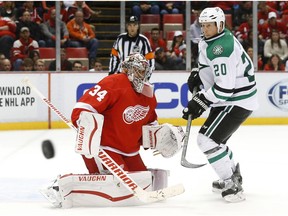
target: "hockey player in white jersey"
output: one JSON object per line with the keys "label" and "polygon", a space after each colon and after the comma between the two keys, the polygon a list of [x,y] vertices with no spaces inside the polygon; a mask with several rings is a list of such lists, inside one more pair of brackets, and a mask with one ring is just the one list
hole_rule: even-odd
{"label": "hockey player in white jersey", "polygon": [[[198,91],[188,103],[187,107],[183,111],[183,118],[188,119],[189,114],[194,119],[200,117],[204,111],[210,107],[210,112],[207,119],[200,129],[197,139],[198,146],[207,157],[210,164],[216,172],[220,179],[212,183],[213,191],[220,191],[224,199],[229,202],[237,202],[245,199],[242,186],[242,178],[240,171],[239,164],[234,164],[232,151],[227,147],[226,142],[231,136],[258,106],[257,97],[257,92],[253,66],[252,62],[237,39],[233,35],[229,30],[225,28],[225,16],[221,8],[217,7],[205,8],[200,15],[199,20],[204,38],[199,43],[199,55],[198,68],[192,70],[191,74],[188,80],[189,89],[192,93],[194,88],[198,88]],[[199,86],[203,86],[202,90],[199,90]]]}

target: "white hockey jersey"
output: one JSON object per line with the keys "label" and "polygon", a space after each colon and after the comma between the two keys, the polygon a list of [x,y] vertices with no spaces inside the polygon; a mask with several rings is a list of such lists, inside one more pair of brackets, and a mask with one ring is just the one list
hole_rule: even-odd
{"label": "white hockey jersey", "polygon": [[219,106],[236,105],[249,110],[254,110],[258,108],[257,93],[256,83],[254,73],[254,69],[252,61],[247,54],[240,43],[229,30],[225,29],[223,32],[216,36],[209,39],[202,39],[199,43],[199,75],[204,86],[203,95],[210,101],[214,103],[210,106]]}

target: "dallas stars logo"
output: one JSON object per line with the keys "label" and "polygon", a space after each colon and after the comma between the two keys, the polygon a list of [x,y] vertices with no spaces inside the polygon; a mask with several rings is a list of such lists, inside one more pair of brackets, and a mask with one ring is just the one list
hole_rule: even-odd
{"label": "dallas stars logo", "polygon": [[222,46],[220,45],[216,45],[213,49],[212,51],[214,55],[218,55],[222,54],[224,50]]}

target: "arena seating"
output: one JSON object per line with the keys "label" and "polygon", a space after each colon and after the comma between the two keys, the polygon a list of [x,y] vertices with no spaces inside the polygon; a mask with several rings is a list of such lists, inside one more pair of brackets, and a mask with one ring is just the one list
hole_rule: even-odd
{"label": "arena seating", "polygon": [[160,30],[160,15],[158,14],[142,14],[140,17],[140,32],[142,33],[146,32],[150,32],[152,28],[159,28]]}
{"label": "arena seating", "polygon": [[[70,48],[66,48],[66,58],[72,62],[76,60],[78,60],[82,62],[84,67],[89,68],[89,64],[88,53],[87,49],[84,47],[75,48],[69,47]],[[40,58],[44,60],[45,64],[45,68],[48,68],[51,61],[55,60],[56,56],[56,49],[52,47],[41,47],[39,48]]]}
{"label": "arena seating", "polygon": [[163,36],[166,37],[166,32],[169,31],[173,31],[178,30],[182,31],[183,30],[183,26],[184,20],[183,14],[164,14],[163,17]]}

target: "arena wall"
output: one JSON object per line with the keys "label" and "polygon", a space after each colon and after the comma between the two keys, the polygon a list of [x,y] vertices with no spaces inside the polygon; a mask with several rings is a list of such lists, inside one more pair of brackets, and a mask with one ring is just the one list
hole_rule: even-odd
{"label": "arena wall", "polygon": [[[83,72],[51,73],[39,73],[35,72],[31,73],[20,73],[13,72],[9,73],[0,73],[0,130],[25,129],[65,128],[67,127],[46,105],[22,80],[28,78],[46,98],[47,97],[68,119],[78,98],[88,89],[93,86],[100,80],[108,74],[106,73]],[[288,124],[288,77],[286,73],[256,73],[256,78],[258,87],[259,107],[245,123],[251,125],[280,124]],[[164,72],[154,72],[150,80],[154,85],[154,89],[158,102],[157,112],[160,123],[167,122],[178,125],[185,125],[186,121],[181,118],[183,109],[191,97],[186,82],[190,72],[162,71]],[[198,126],[204,122],[208,112],[205,112],[203,116],[192,123]]]}

